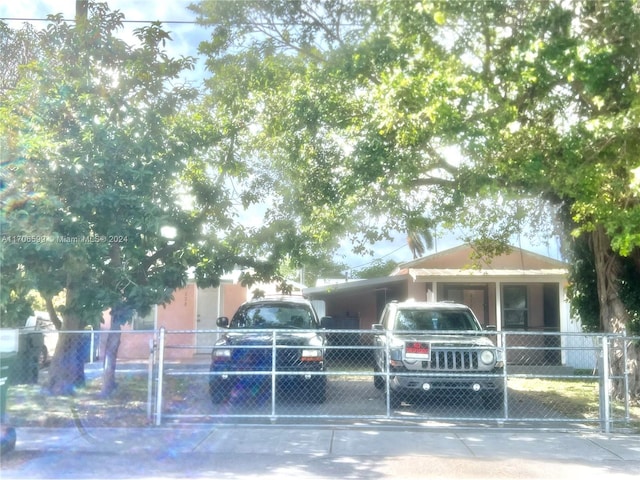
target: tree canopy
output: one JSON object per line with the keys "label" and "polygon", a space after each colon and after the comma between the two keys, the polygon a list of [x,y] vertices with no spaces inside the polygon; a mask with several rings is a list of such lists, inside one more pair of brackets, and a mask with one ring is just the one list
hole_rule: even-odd
{"label": "tree canopy", "polygon": [[[190,270],[201,285],[216,285],[221,275],[234,267],[239,250],[222,237],[232,227],[229,198],[225,186],[228,175],[213,162],[208,153],[219,137],[217,128],[198,107],[198,91],[186,85],[179,75],[192,66],[193,58],[169,58],[162,46],[170,39],[168,33],[155,23],[135,30],[137,45],[128,45],[116,36],[122,25],[122,14],[109,11],[106,4],[93,4],[89,18],[72,26],[58,17],[52,17],[49,26],[34,39],[37,52],[12,87],[3,91],[0,106],[3,168],[2,257],[2,314],[9,313],[28,288],[36,288],[47,301],[52,320],[60,322],[51,302],[53,296],[64,291],[65,304],[61,309],[64,330],[77,330],[101,323],[103,312],[111,309],[115,323],[128,321],[135,310],[143,316],[152,305],[169,302],[175,289],[185,284]],[[70,368],[59,369],[63,390],[75,381]],[[76,351],[58,342],[60,351]]]}
{"label": "tree canopy", "polygon": [[[638,189],[638,90],[639,12],[632,2],[489,1],[319,1],[221,2],[204,0],[194,7],[203,24],[213,26],[212,40],[201,47],[211,69],[210,100],[216,107],[216,121],[232,125],[228,139],[234,154],[249,161],[250,177],[264,191],[286,191],[271,213],[296,219],[302,232],[322,241],[327,236],[351,235],[360,249],[396,230],[424,234],[427,240],[435,227],[464,226],[481,255],[503,252],[514,232],[535,231],[562,233],[571,252],[571,239],[583,234],[602,237],[599,249],[613,262],[626,257],[639,273],[640,193]],[[602,328],[618,330],[626,322],[602,318]],[[604,264],[596,267],[601,280],[607,271]]]}
{"label": "tree canopy", "polygon": [[[161,284],[169,290],[184,281],[185,266],[193,266],[200,283],[214,282],[226,266],[240,263],[254,267],[255,275],[282,278],[280,263],[296,268],[325,256],[347,236],[361,253],[396,231],[406,232],[419,255],[420,237],[428,243],[437,227],[465,227],[481,255],[500,253],[514,233],[559,228],[571,247],[571,239],[587,235],[597,281],[602,328],[616,330],[629,321],[629,307],[604,309],[622,267],[639,272],[638,70],[639,12],[632,2],[512,1],[409,1],[285,0],[230,2],[204,0],[191,7],[213,34],[201,47],[211,73],[205,98],[175,81],[191,59],[169,59],[161,48],[169,35],[156,24],[139,30],[140,46],[125,46],[111,34],[122,19],[106,12],[90,17],[87,35],[57,19],[36,46],[40,60],[2,103],[7,120],[3,137],[21,183],[19,191],[31,193],[11,204],[3,231],[54,232],[59,236],[123,234],[131,242],[125,245],[15,245],[18,277],[52,264],[55,271],[91,271],[90,277],[71,276],[88,289],[99,276],[120,288],[101,290],[98,304],[82,307],[94,317],[100,305],[123,298],[139,307],[163,299]],[[267,204],[261,223],[242,228],[234,221],[235,191],[239,208]],[[38,288],[49,295],[71,279],[38,273]],[[162,227],[173,227],[178,234],[172,240],[159,233]],[[50,262],[29,261],[51,255]]]}

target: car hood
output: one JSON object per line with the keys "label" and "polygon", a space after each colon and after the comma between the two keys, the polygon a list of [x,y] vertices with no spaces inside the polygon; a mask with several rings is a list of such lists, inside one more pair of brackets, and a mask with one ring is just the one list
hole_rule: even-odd
{"label": "car hood", "polygon": [[[219,345],[272,345],[273,341],[273,330],[264,332],[256,331],[240,331],[228,332],[223,335],[217,343]],[[311,340],[320,337],[316,332],[276,332],[276,345],[304,346],[308,345]]]}
{"label": "car hood", "polygon": [[483,336],[469,335],[435,335],[431,333],[427,334],[418,333],[398,334],[397,333],[393,336],[398,340],[405,342],[428,342],[434,345],[440,346],[461,347],[476,347],[489,346],[493,347],[494,343],[488,338]]}

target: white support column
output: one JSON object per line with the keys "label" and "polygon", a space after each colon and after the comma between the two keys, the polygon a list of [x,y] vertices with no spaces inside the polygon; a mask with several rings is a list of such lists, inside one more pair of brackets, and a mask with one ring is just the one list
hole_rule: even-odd
{"label": "white support column", "polygon": [[427,292],[427,301],[430,302],[434,302],[438,301],[437,291],[438,287],[438,283],[434,280],[432,283],[432,288],[431,292]]}
{"label": "white support column", "polygon": [[[496,281],[495,288],[495,308],[496,328],[497,332],[501,332],[503,330],[502,325],[502,321],[501,288],[501,282]],[[498,347],[506,348],[505,344],[507,340],[504,335],[498,335],[497,338]],[[506,365],[507,353],[505,349],[504,356],[505,365]]]}
{"label": "white support column", "polygon": [[495,295],[496,323],[496,327],[497,331],[501,331],[503,324],[502,318],[501,291],[501,282],[496,281]]}
{"label": "white support column", "polygon": [[570,320],[570,306],[565,300],[565,286],[562,281],[558,282],[559,318],[560,345],[561,347],[561,365],[567,365],[567,344],[570,339],[566,335],[562,335],[562,333],[571,331]]}

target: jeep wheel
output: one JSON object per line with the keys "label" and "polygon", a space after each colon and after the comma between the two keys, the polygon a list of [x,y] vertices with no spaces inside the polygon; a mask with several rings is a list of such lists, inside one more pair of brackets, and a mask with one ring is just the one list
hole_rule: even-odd
{"label": "jeep wheel", "polygon": [[377,366],[375,364],[373,370],[374,371],[374,375],[373,379],[374,387],[379,390],[383,389],[385,385],[385,381],[381,374],[380,373]]}

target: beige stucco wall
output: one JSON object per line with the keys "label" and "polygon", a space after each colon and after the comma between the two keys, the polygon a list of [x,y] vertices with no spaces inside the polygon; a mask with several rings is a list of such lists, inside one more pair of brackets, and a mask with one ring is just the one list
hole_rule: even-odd
{"label": "beige stucco wall", "polygon": [[[494,258],[488,263],[483,265],[484,268],[497,269],[521,269],[530,270],[550,268],[560,268],[563,264],[553,259],[522,250],[515,250],[511,252]],[[471,259],[472,253],[472,249],[467,246],[461,246],[441,253],[432,255],[424,258],[412,265],[412,268],[453,269],[463,268],[472,266],[474,261]]]}

